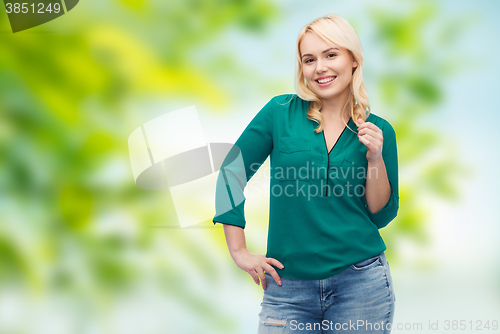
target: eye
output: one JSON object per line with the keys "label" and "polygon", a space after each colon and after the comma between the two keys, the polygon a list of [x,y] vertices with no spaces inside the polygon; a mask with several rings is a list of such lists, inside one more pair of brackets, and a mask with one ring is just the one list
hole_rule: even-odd
{"label": "eye", "polygon": [[327,57],[331,57],[330,56],[334,57],[337,55],[334,53],[330,53],[330,55],[329,53]]}
{"label": "eye", "polygon": [[305,61],[303,62],[306,64],[310,63],[310,61],[314,60],[310,58]]}

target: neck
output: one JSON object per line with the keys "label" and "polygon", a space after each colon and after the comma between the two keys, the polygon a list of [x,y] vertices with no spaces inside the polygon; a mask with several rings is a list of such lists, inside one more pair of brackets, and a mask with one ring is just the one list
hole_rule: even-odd
{"label": "neck", "polygon": [[341,98],[337,97],[337,98],[327,100],[325,99],[322,100],[322,105],[321,112],[324,117],[330,120],[341,120],[344,118],[347,122],[349,119],[349,112],[345,112],[351,109],[350,103],[351,102],[347,103],[348,97],[348,90]]}

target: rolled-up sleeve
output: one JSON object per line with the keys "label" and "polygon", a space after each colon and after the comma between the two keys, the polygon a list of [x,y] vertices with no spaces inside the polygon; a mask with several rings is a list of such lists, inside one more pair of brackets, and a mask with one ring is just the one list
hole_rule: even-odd
{"label": "rolled-up sleeve", "polygon": [[245,228],[246,223],[244,211],[245,199],[243,191],[247,183],[265,161],[270,154],[273,148],[273,110],[275,106],[275,98],[273,98],[259,111],[244,130],[224,159],[221,165],[217,179],[215,199],[215,207],[216,213],[213,219],[214,226],[217,223],[234,225]]}
{"label": "rolled-up sleeve", "polygon": [[397,215],[399,208],[399,190],[398,163],[397,146],[396,135],[393,128],[389,125],[388,129],[384,135],[384,143],[382,153],[383,158],[386,169],[387,175],[391,190],[390,196],[386,204],[381,210],[374,214],[369,209],[365,199],[365,207],[369,217],[374,224],[380,229],[388,225]]}

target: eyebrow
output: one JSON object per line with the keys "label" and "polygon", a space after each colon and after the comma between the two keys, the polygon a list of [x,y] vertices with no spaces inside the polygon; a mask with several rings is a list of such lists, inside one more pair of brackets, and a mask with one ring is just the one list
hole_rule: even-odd
{"label": "eyebrow", "polygon": [[[341,51],[338,48],[334,47],[327,49],[322,52],[322,53],[326,53],[333,50]],[[303,58],[307,56],[314,56],[311,54],[305,54],[300,58]]]}

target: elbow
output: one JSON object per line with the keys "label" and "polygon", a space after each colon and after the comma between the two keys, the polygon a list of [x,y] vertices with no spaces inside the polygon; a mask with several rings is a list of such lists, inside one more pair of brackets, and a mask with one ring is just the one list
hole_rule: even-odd
{"label": "elbow", "polygon": [[397,198],[396,197],[396,201],[393,202],[390,206],[383,209],[374,214],[373,215],[370,210],[369,215],[372,221],[377,227],[379,229],[386,227],[389,223],[395,219],[399,210],[399,202]]}
{"label": "elbow", "polygon": [[377,223],[376,224],[379,230],[380,229],[385,227],[397,217],[397,214],[399,210],[399,206],[398,202],[396,202],[391,210],[388,210],[382,219]]}

